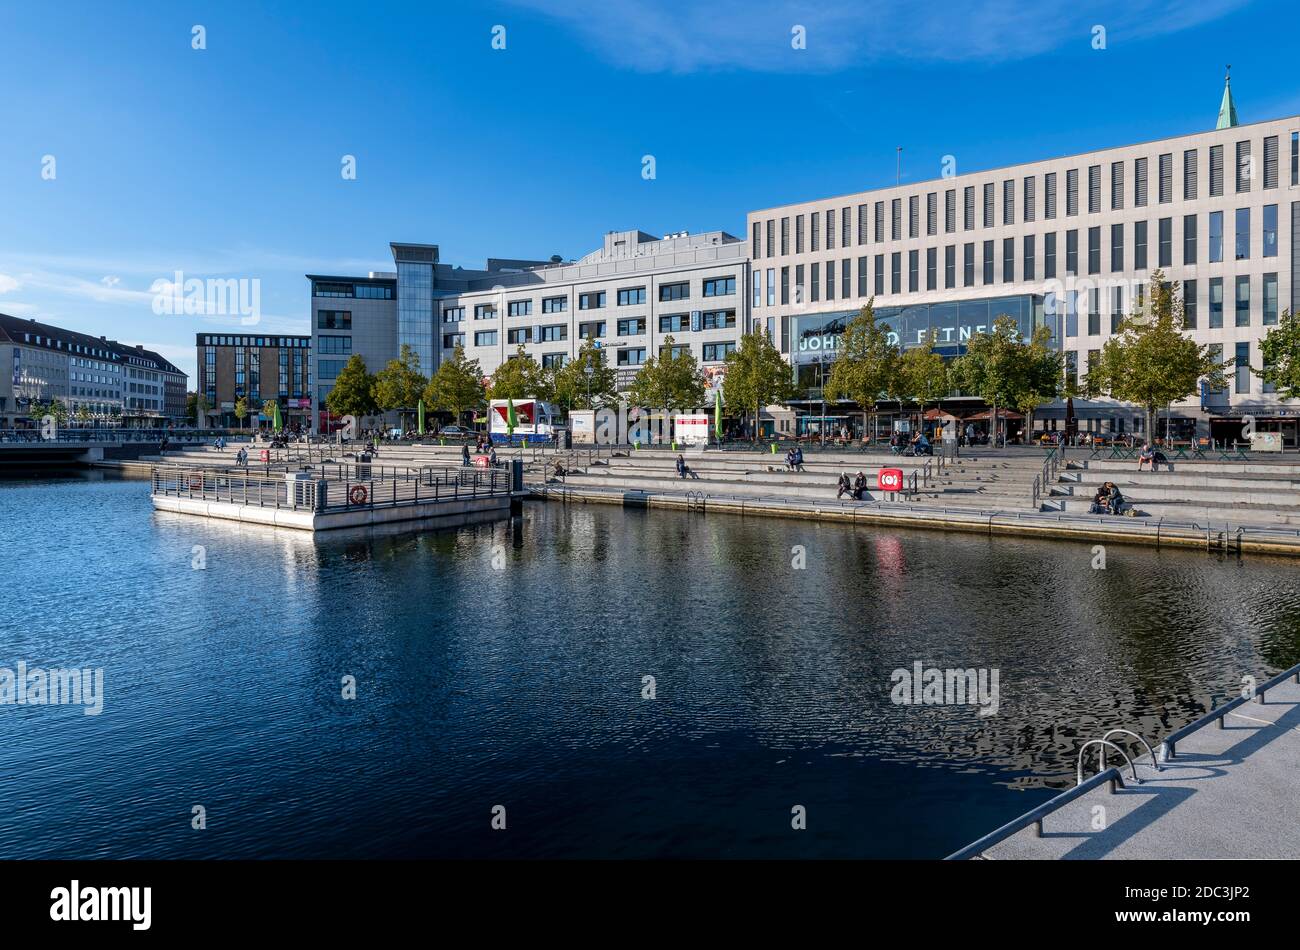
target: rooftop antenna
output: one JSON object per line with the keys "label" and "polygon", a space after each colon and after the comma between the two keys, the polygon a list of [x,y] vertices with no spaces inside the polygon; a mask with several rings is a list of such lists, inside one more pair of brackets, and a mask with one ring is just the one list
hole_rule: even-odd
{"label": "rooftop antenna", "polygon": [[901,185],[901,155],[903,148],[900,146],[896,148],[896,186]]}

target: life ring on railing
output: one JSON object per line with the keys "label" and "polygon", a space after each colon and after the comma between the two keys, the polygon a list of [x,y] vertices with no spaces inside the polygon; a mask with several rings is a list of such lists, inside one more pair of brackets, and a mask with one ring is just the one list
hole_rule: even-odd
{"label": "life ring on railing", "polygon": [[191,491],[197,490],[202,492],[203,488],[203,476],[200,474],[191,474],[188,478],[188,486]]}
{"label": "life ring on railing", "polygon": [[363,505],[367,502],[368,494],[366,487],[360,484],[351,486],[348,496],[350,504],[355,505]]}

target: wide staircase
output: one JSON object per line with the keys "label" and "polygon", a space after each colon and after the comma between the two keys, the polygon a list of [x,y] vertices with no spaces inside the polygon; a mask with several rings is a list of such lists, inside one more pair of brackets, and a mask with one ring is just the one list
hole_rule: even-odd
{"label": "wide staircase", "polygon": [[[883,452],[806,451],[803,471],[788,471],[783,456],[754,452],[708,452],[685,455],[691,474],[681,479],[675,471],[676,453],[658,448],[631,450],[587,460],[575,455],[563,478],[556,478],[551,469],[529,471],[530,483],[573,490],[646,495],[692,495],[706,499],[753,499],[812,508],[863,503],[962,510],[1055,513],[1073,518],[1111,517],[1088,514],[1094,495],[1106,480],[1118,484],[1135,519],[1197,525],[1230,523],[1261,526],[1300,527],[1300,459],[1255,456],[1243,461],[1179,461],[1156,472],[1137,471],[1136,460],[1092,459],[1086,449],[1071,449],[1052,466],[1043,450],[1023,446],[998,450],[970,448],[954,459],[896,457]],[[842,471],[852,478],[863,471],[870,485],[866,500],[837,499],[837,480]],[[876,490],[876,472],[885,466],[903,469],[905,492],[890,495]]]}
{"label": "wide staircase", "polygon": [[1247,461],[1178,461],[1155,472],[1137,469],[1137,461],[1090,459],[1083,453],[1079,458],[1058,471],[1041,502],[1042,509],[1086,515],[1099,488],[1107,481],[1114,482],[1139,517],[1160,518],[1171,521],[1228,521],[1245,524],[1300,525],[1300,461],[1286,458],[1257,457]]}

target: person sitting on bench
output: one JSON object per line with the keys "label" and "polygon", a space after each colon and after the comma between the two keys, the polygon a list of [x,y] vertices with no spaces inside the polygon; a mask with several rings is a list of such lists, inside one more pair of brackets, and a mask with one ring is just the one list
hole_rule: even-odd
{"label": "person sitting on bench", "polygon": [[846,472],[842,472],[838,480],[838,485],[837,500],[848,494],[852,497],[854,496],[851,480]]}
{"label": "person sitting on bench", "polygon": [[853,498],[860,500],[865,500],[868,491],[867,480],[864,473],[861,470],[856,476],[854,481]]}

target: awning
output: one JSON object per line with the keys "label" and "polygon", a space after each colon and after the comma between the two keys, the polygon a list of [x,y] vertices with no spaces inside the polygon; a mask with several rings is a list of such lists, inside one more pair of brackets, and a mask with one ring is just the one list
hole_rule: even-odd
{"label": "awning", "polygon": [[923,418],[928,421],[960,421],[957,416],[945,411],[937,409],[931,409],[924,413]]}
{"label": "awning", "polygon": [[[1002,409],[998,409],[998,418],[1002,420],[1022,420],[1025,416],[1014,411]],[[966,421],[989,421],[992,417],[992,410],[986,410],[983,412],[974,414],[966,417]]]}

